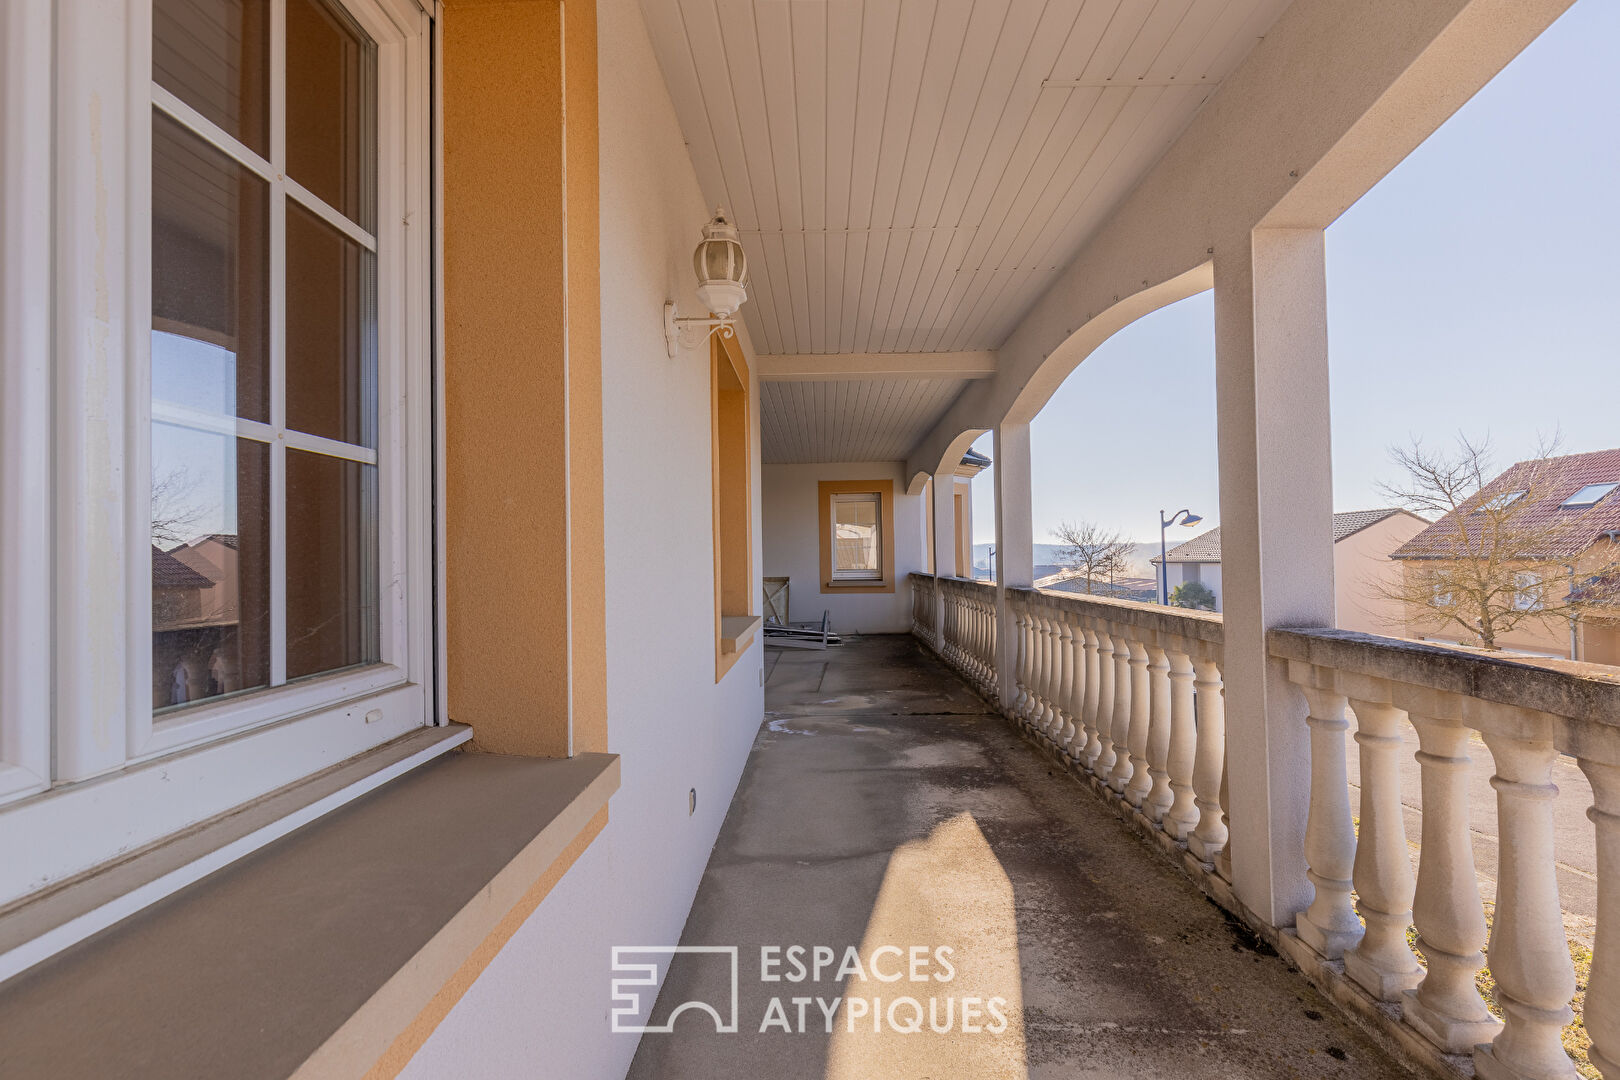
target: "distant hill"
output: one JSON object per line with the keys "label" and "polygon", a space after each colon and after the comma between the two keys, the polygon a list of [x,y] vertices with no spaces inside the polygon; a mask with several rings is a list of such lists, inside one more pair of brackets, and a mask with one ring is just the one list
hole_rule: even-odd
{"label": "distant hill", "polygon": [[[1153,578],[1155,572],[1150,560],[1159,554],[1159,545],[1155,543],[1135,543],[1132,548],[1126,576]],[[1063,545],[1036,543],[1034,547],[1034,562],[1038,565],[1054,565],[1059,563],[1059,555]],[[988,568],[991,544],[975,544],[973,551],[974,564],[976,568]]]}

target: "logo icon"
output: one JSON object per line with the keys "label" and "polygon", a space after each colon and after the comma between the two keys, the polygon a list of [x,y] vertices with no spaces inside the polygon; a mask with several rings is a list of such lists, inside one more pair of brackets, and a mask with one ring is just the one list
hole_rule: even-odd
{"label": "logo icon", "polygon": [[[612,971],[618,975],[610,982],[613,1006],[611,1013],[612,1033],[671,1033],[678,1017],[689,1009],[705,1012],[713,1019],[716,1033],[737,1033],[739,951],[737,946],[676,945],[639,947],[614,946],[612,950]],[[636,1024],[643,1013],[641,987],[650,987],[655,998],[659,982],[660,958],[666,958],[666,965],[675,956],[683,954],[710,955],[724,958],[729,967],[729,1000],[719,1008],[715,1003],[699,999],[685,1001],[674,1008],[662,1024]]]}

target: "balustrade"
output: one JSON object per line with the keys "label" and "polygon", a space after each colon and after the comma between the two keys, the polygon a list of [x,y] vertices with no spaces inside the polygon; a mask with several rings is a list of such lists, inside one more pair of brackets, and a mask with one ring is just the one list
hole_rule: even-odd
{"label": "balustrade", "polygon": [[[1562,1042],[1576,988],[1554,864],[1553,765],[1560,752],[1573,755],[1592,784],[1597,858],[1597,928],[1583,1014],[1592,1065],[1611,1080],[1620,1080],[1620,731],[1620,682],[1585,667],[1521,662],[1336,630],[1272,630],[1270,652],[1303,695],[1299,721],[1310,729],[1310,799],[1302,852],[1314,895],[1293,922],[1298,941],[1326,960],[1342,959],[1343,976],[1351,980],[1443,1052],[1472,1054],[1477,1076],[1518,1080],[1553,1080],[1577,1075]],[[1228,882],[1232,881],[1221,626],[1219,616],[1029,589],[1006,590],[1016,640],[1012,716],[1104,795]],[[913,601],[913,627],[955,668],[994,699],[997,660],[995,590],[972,582],[920,577]],[[1497,807],[1494,897],[1484,895],[1477,872],[1469,795],[1469,767],[1488,752]],[[1415,863],[1407,843],[1400,773],[1409,728],[1416,736],[1422,849]],[[1488,1008],[1475,980],[1488,958],[1501,1020]],[[1353,807],[1347,774],[1347,736],[1353,736],[1359,765],[1359,799]]]}
{"label": "balustrade", "polygon": [[[1620,1077],[1620,980],[1616,980],[1615,833],[1616,768],[1620,765],[1620,682],[1585,665],[1543,665],[1340,631],[1278,630],[1271,633],[1271,650],[1310,699],[1312,736],[1311,809],[1304,849],[1318,896],[1295,924],[1300,939],[1329,957],[1355,933],[1344,874],[1349,859],[1366,934],[1343,953],[1345,974],[1379,1000],[1400,1002],[1402,1019],[1444,1052],[1473,1054],[1475,1074],[1488,1080],[1551,1080],[1578,1075],[1561,1037],[1572,1020],[1576,982],[1555,874],[1552,767],[1560,751],[1573,754],[1592,783],[1598,860],[1597,932],[1583,1019],[1593,1045],[1588,1058],[1610,1080]],[[1497,809],[1494,905],[1488,922],[1473,844],[1482,834],[1471,820],[1469,768],[1481,752],[1490,753]],[[1422,838],[1415,883],[1405,838],[1399,771],[1405,721],[1416,731]],[[1345,703],[1354,719],[1361,783],[1359,831],[1349,829],[1344,760]],[[1488,962],[1501,1020],[1488,1008],[1475,978]],[[1405,942],[1409,925],[1414,927],[1422,965]]]}

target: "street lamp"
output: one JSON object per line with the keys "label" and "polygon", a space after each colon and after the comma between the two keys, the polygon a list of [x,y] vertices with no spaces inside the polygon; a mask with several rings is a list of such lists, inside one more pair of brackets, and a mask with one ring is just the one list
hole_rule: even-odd
{"label": "street lamp", "polygon": [[1188,509],[1182,509],[1167,517],[1161,509],[1160,515],[1161,523],[1161,558],[1159,567],[1160,589],[1159,602],[1163,605],[1168,605],[1168,576],[1166,531],[1169,526],[1178,523],[1187,527],[1192,527],[1203,520],[1201,516],[1193,513]]}

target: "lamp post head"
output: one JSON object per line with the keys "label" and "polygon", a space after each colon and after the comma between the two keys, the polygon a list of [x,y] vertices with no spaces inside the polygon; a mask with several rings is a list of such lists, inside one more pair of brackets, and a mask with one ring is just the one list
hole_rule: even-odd
{"label": "lamp post head", "polygon": [[1188,527],[1194,526],[1204,519],[1199,515],[1188,512],[1183,520],[1181,524]]}

